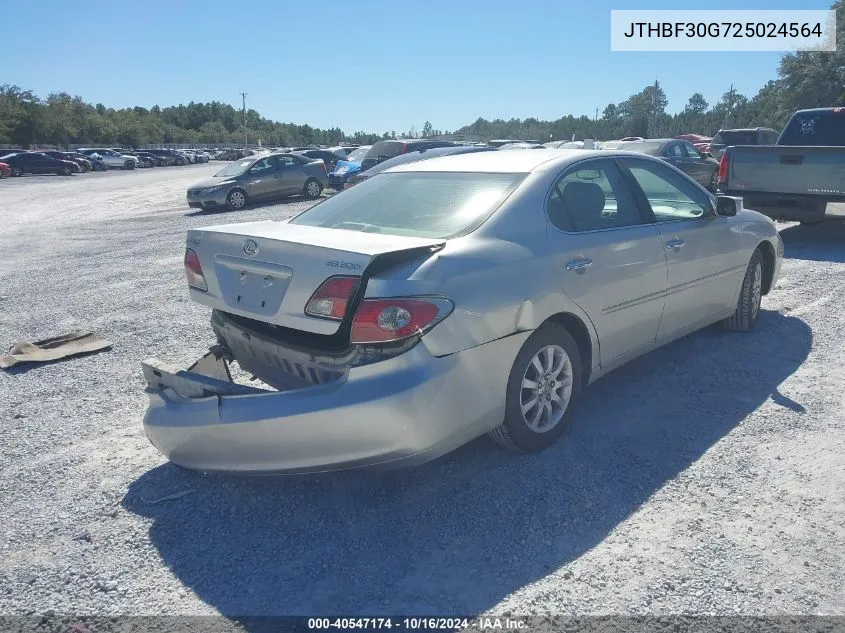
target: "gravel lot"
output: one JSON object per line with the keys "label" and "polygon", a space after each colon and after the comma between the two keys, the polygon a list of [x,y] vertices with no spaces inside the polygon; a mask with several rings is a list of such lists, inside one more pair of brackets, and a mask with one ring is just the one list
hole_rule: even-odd
{"label": "gravel lot", "polygon": [[500,612],[551,614],[845,614],[845,414],[845,226],[806,228],[782,224],[787,256],[779,285],[765,300],[759,330],[744,336],[710,329],[672,344],[606,377],[590,389],[567,439],[543,454],[515,458],[482,439],[432,464],[395,474],[349,473],[321,477],[243,479],[201,476],[166,464],[148,443],[139,424],[146,405],[139,361],[148,356],[188,364],[212,342],[208,310],[189,301],[181,265],[187,228],[233,221],[287,217],[310,204],[296,200],[235,213],[197,214],[185,207],[185,187],[220,168],[213,164],[69,177],[32,177],[0,181],[0,345],[52,336],[81,326],[111,338],[113,350],[46,366],[0,372],[0,614],[55,613],[116,614],[394,614]]}

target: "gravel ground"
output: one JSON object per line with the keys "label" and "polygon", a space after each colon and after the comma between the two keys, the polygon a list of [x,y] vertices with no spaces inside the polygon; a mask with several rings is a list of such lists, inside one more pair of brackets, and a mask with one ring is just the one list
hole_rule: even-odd
{"label": "gravel ground", "polygon": [[187,228],[233,221],[286,217],[309,206],[298,200],[235,213],[192,214],[183,202],[186,186],[220,168],[215,164],[128,172],[14,179],[0,182],[0,345],[50,336],[78,327],[93,329],[114,341],[112,351],[0,375],[0,614],[57,613],[114,614],[394,614],[504,612],[523,614],[845,614],[845,433],[845,342],[842,315],[845,310],[845,226],[807,228],[781,225],[787,252],[780,283],[765,301],[759,329],[746,336],[708,329],[640,359],[593,385],[566,440],[540,455],[512,457],[483,439],[422,468],[389,474],[345,473],[321,477],[244,479],[201,476],[167,464],[147,442],[140,424],[146,402],[138,361],[149,356],[188,364],[212,342],[208,310],[189,301],[180,265]]}

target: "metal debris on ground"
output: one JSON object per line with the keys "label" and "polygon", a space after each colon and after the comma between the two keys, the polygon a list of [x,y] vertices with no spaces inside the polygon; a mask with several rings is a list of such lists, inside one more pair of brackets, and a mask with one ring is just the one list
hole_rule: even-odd
{"label": "metal debris on ground", "polygon": [[23,363],[39,363],[55,361],[64,358],[103,350],[111,347],[113,343],[91,332],[75,331],[70,333],[34,342],[23,341],[15,343],[11,348],[7,355],[0,356],[0,368],[5,369]]}

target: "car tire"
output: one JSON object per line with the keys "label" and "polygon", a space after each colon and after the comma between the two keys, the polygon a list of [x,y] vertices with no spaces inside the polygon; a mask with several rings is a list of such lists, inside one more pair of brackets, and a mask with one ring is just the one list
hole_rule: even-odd
{"label": "car tire", "polygon": [[718,169],[714,170],[710,180],[709,190],[713,193],[716,193],[718,188],[718,178],[719,174]]}
{"label": "car tire", "polygon": [[248,198],[246,192],[241,189],[233,189],[227,194],[226,201],[227,208],[233,211],[241,210],[245,208],[248,202]]}
{"label": "car tire", "polygon": [[185,160],[180,157],[175,160],[175,165],[178,166],[184,166],[185,164]]}
{"label": "car tire", "polygon": [[556,442],[569,425],[582,390],[583,370],[580,352],[576,343],[567,329],[559,324],[547,324],[534,332],[524,343],[515,360],[507,382],[505,418],[501,425],[488,433],[495,442],[508,450],[525,453],[541,451]]}
{"label": "car tire", "polygon": [[319,198],[322,192],[322,186],[317,179],[313,178],[309,178],[306,182],[303,188],[303,196],[309,199],[315,199]]}
{"label": "car tire", "polygon": [[58,175],[65,176],[69,176],[73,173],[71,169],[67,167],[64,167],[59,170]]}
{"label": "car tire", "polygon": [[741,285],[740,294],[736,310],[734,314],[723,322],[727,330],[747,332],[755,328],[758,322],[762,297],[763,263],[763,258],[760,250],[756,249],[751,258]]}
{"label": "car tire", "polygon": [[23,172],[20,168],[12,167],[10,176],[17,177],[22,176]]}
{"label": "car tire", "polygon": [[129,161],[127,160],[124,164],[124,169],[129,170],[133,170],[135,167],[135,162],[133,161]]}

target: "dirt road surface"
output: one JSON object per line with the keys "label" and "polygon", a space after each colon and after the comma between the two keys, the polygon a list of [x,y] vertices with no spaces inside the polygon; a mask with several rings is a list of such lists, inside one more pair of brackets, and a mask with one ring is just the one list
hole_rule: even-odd
{"label": "dirt road surface", "polygon": [[845,318],[845,227],[780,225],[787,252],[781,280],[765,301],[758,330],[743,336],[713,328],[690,336],[616,371],[592,386],[566,439],[542,454],[514,457],[482,439],[432,464],[388,475],[355,472],[321,477],[244,479],[202,476],[167,464],[148,443],[140,425],[146,402],[138,361],[151,356],[187,365],[213,342],[207,309],[188,300],[181,262],[186,229],[227,222],[288,217],[311,204],[295,200],[234,213],[193,213],[183,201],[187,186],[220,168],[215,164],[73,176],[20,178],[0,182],[0,345],[55,335],[78,327],[96,331],[114,341],[112,351],[49,365],[0,372],[0,613],[179,614],[442,614],[510,611],[517,614],[845,614]]}

